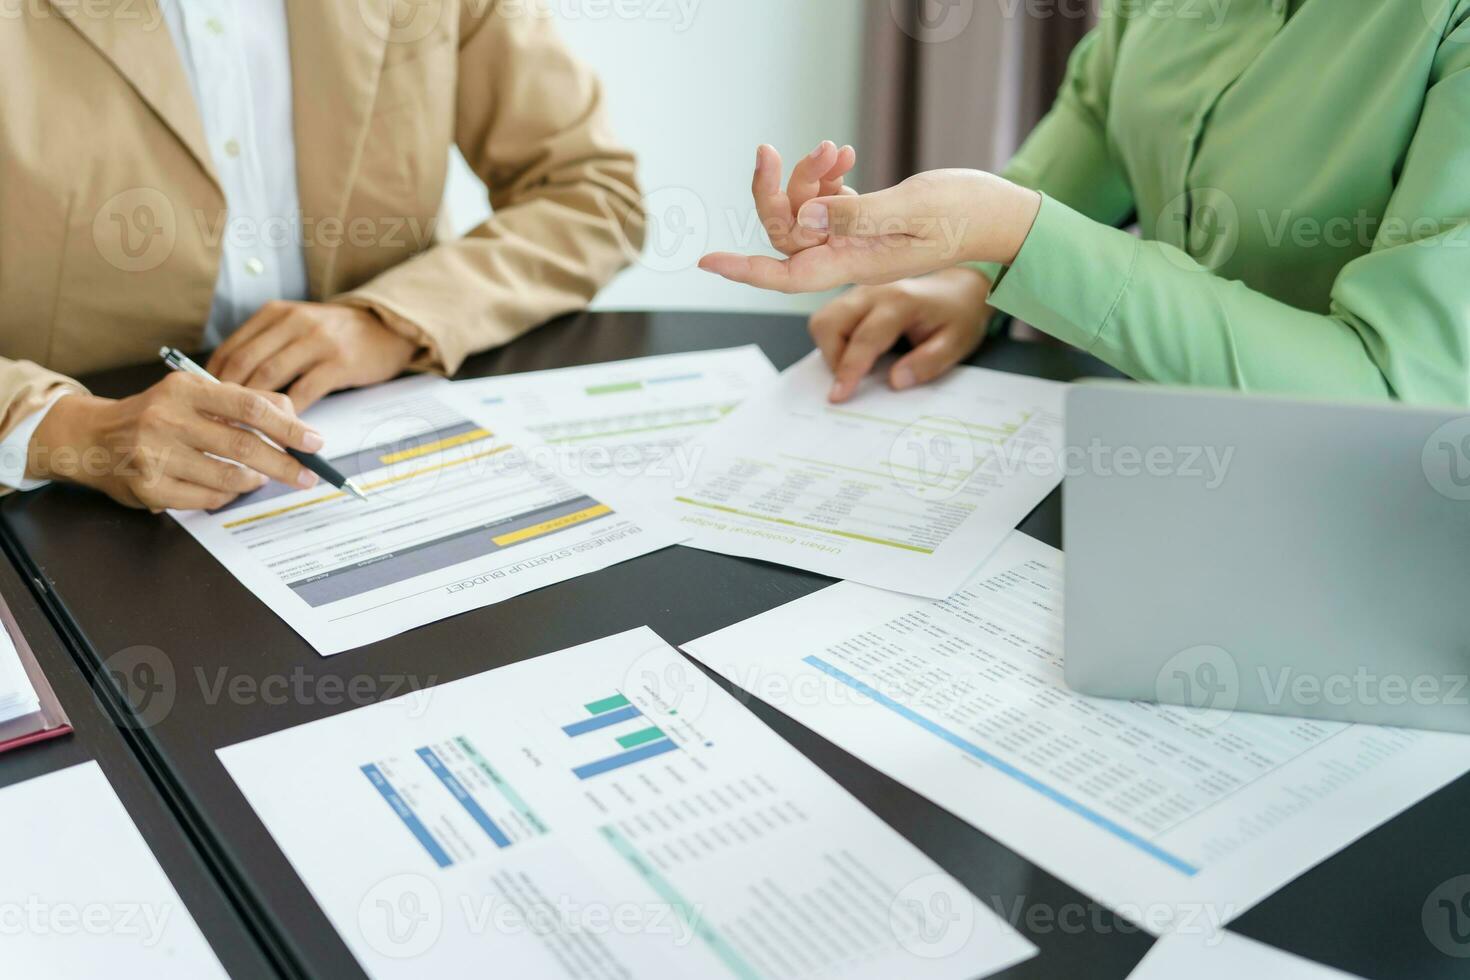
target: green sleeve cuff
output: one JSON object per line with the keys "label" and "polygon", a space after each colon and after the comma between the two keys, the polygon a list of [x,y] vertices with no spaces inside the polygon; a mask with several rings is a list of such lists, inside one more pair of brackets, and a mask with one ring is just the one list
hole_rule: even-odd
{"label": "green sleeve cuff", "polygon": [[[993,291],[1004,271],[1004,267],[1000,263],[990,262],[970,262],[963,265],[978,272],[986,277]],[[1012,320],[1011,316],[995,309],[985,326],[984,333],[986,337],[991,337],[1000,333],[1009,326]]]}
{"label": "green sleeve cuff", "polygon": [[998,282],[1005,268],[1001,263],[995,262],[973,262],[966,265],[986,276],[993,288]]}
{"label": "green sleeve cuff", "polygon": [[996,281],[990,299],[992,306],[1084,351],[1091,348],[1131,282],[1141,243],[1134,236],[1094,221],[1045,194],[1032,229],[1014,261]]}

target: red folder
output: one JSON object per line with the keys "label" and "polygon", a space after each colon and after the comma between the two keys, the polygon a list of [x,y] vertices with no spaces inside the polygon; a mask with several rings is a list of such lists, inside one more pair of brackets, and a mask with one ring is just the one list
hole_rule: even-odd
{"label": "red folder", "polygon": [[35,691],[40,706],[38,711],[0,724],[0,752],[70,733],[72,728],[67,717],[39,666],[29,645],[4,599],[0,596],[0,625],[5,629],[14,645],[22,667]]}

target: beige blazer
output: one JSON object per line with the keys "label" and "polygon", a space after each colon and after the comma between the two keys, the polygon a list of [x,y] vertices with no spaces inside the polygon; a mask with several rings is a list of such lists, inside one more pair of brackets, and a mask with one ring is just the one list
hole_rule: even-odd
{"label": "beige blazer", "polygon": [[[369,306],[424,349],[419,366],[453,372],[467,354],[506,342],[555,315],[581,308],[641,247],[643,226],[633,158],[608,133],[598,81],[568,53],[533,0],[286,0],[294,87],[294,125],[304,248],[312,297]],[[199,349],[217,277],[225,204],[184,68],[155,0],[30,0],[0,20],[0,428],[1,437],[74,375],[152,359],[161,345]],[[490,189],[494,217],[460,240],[434,242],[450,146],[456,145]]]}

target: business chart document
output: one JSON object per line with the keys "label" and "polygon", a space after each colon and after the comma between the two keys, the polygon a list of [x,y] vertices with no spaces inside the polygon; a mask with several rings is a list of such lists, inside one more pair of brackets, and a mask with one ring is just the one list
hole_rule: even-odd
{"label": "business chart document", "polygon": [[1062,657],[1062,554],[1016,532],[959,593],[944,602],[925,602],[845,582],[687,645],[684,649],[725,676],[1137,924],[1156,933],[1222,925],[1303,872],[1470,768],[1470,737],[1082,697],[1065,688]]}
{"label": "business chart document", "polygon": [[453,615],[600,569],[675,543],[682,536],[672,524],[646,515],[635,516],[607,494],[593,495],[564,478],[531,436],[510,430],[486,413],[467,413],[454,406],[447,381],[425,376],[329,398],[304,415],[326,438],[325,457],[369,494],[365,502],[325,484],[302,491],[275,482],[214,512],[173,512],[176,519],[253,592],[324,655],[335,654]]}
{"label": "business chart document", "polygon": [[832,406],[826,399],[833,379],[818,353],[792,367],[688,448],[696,469],[678,482],[651,478],[638,480],[638,492],[672,513],[690,535],[689,546],[789,565],[882,588],[931,597],[948,596],[1061,480],[1063,384],[969,367],[958,368],[933,384],[897,394],[871,376],[850,402]]}
{"label": "business chart document", "polygon": [[1158,940],[1145,957],[1129,976],[1128,980],[1240,980],[1244,978],[1260,978],[1264,980],[1355,980],[1351,975],[1296,956],[1234,933],[1222,932],[1217,934],[1203,933],[1174,934]]}
{"label": "business chart document", "polygon": [[0,957],[6,977],[86,980],[101,977],[135,980],[228,978],[96,762],[90,762],[0,789],[0,907],[4,912]]}
{"label": "business chart document", "polygon": [[757,345],[750,345],[731,349],[674,354],[455,382],[454,392],[489,412],[505,417],[558,451],[565,474],[572,478],[619,480],[650,472],[679,480],[693,463],[679,448],[733,411],[749,394],[774,380],[778,373]]}
{"label": "business chart document", "polygon": [[676,978],[974,978],[994,973],[1035,953],[1029,943],[649,630],[643,628],[436,687],[428,702],[388,701],[223,749],[218,756],[366,972],[375,978],[560,977],[593,980]]}

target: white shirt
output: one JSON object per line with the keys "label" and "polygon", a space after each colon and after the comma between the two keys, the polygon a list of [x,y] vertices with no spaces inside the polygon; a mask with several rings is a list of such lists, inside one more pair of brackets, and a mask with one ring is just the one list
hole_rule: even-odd
{"label": "white shirt", "polygon": [[[161,0],[162,11],[188,77],[226,201],[226,213],[198,215],[205,238],[221,243],[221,262],[205,335],[206,346],[217,346],[270,299],[306,300],[309,293],[296,172],[289,37],[285,0]],[[0,484],[25,491],[43,483],[24,478],[28,447],[32,437],[54,400],[24,420],[0,444]]]}

